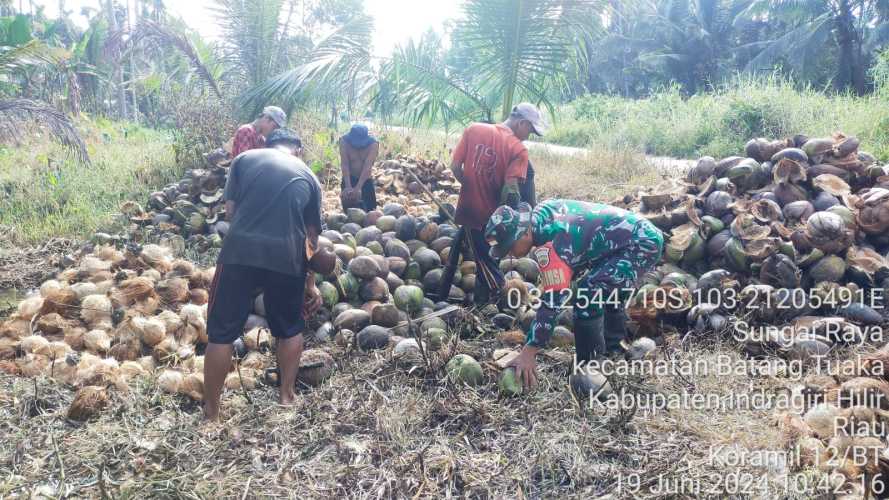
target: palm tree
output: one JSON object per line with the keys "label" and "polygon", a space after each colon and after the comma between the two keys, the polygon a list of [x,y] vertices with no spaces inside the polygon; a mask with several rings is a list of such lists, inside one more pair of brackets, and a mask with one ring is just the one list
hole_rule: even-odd
{"label": "palm tree", "polygon": [[836,66],[834,70],[833,85],[840,89],[850,89],[860,94],[866,92],[867,84],[865,72],[871,61],[876,49],[889,40],[889,3],[885,0],[757,0],[738,17],[763,18],[782,24],[788,28],[766,43],[758,55],[749,62],[747,68],[753,71],[773,68],[778,61],[782,61],[792,69],[803,73],[808,67],[823,65],[829,51],[836,50]]}
{"label": "palm tree", "polygon": [[[50,135],[73,152],[79,161],[90,162],[86,147],[70,119],[65,114],[46,104],[29,99],[12,98],[10,99],[0,99],[0,142],[9,142],[21,139],[23,131],[38,124],[46,129]],[[36,65],[56,63],[51,53],[43,43],[37,40],[31,40],[20,46],[0,46],[0,79],[14,79],[16,75]]]}

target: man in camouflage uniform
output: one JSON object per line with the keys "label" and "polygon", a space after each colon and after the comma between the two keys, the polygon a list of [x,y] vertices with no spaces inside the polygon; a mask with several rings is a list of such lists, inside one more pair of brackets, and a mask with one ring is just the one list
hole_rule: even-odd
{"label": "man in camouflage uniform", "polygon": [[616,351],[625,334],[625,316],[622,305],[643,274],[656,266],[662,254],[664,243],[663,234],[645,218],[610,205],[570,200],[548,200],[532,209],[525,203],[520,204],[518,210],[505,206],[498,207],[487,223],[484,236],[492,244],[491,253],[496,259],[511,254],[516,257],[524,257],[530,252],[541,267],[542,297],[535,318],[527,334],[526,345],[513,363],[525,386],[529,387],[536,383],[536,352],[548,344],[560,308],[574,305],[576,357],[578,364],[601,358],[608,349]]}

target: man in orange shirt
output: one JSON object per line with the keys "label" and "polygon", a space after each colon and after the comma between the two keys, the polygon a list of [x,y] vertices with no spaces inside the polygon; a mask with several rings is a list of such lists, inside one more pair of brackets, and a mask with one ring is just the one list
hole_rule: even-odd
{"label": "man in orange shirt", "polygon": [[464,234],[475,258],[477,275],[474,297],[476,304],[492,302],[492,291],[498,292],[503,285],[503,277],[498,264],[489,254],[489,248],[483,232],[488,219],[501,204],[516,207],[521,200],[520,186],[526,179],[529,165],[527,148],[522,143],[533,133],[542,136],[546,131],[547,125],[538,108],[530,103],[520,103],[513,108],[507,120],[501,124],[474,123],[464,130],[460,141],[453,152],[451,168],[461,187],[455,219],[461,227],[450,253],[449,264],[440,289],[440,298],[447,297],[460,252],[453,250],[462,248]]}

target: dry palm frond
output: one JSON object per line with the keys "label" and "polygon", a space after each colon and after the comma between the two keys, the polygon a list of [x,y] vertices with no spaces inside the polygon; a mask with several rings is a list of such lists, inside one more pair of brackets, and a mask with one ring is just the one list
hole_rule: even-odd
{"label": "dry palm frond", "polygon": [[16,141],[21,138],[22,130],[27,129],[29,125],[37,124],[44,128],[58,141],[73,152],[78,160],[89,164],[89,158],[86,146],[70,119],[63,113],[46,104],[28,99],[16,98],[0,100],[0,141]]}

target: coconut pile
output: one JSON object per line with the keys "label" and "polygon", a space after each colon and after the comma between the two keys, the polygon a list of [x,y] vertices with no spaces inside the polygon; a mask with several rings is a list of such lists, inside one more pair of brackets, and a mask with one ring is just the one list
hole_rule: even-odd
{"label": "coconut pile", "polygon": [[[214,152],[205,155],[207,167],[198,169],[189,169],[183,178],[150,195],[146,207],[134,202],[125,203],[121,210],[128,222],[130,234],[154,233],[167,236],[176,235],[186,239],[189,246],[202,249],[220,246],[222,238],[228,230],[223,199],[223,194],[230,161],[224,155]],[[378,162],[374,167],[373,175],[378,187],[378,200],[382,203],[401,203],[413,214],[422,214],[436,210],[431,201],[423,193],[422,183],[433,193],[439,202],[455,203],[459,188],[459,184],[446,164],[435,159],[430,160],[417,156],[399,155],[395,158]],[[327,191],[325,198],[327,210],[339,210],[339,189]]]}
{"label": "coconut pile", "polygon": [[[109,400],[108,389],[124,391],[138,379],[152,380],[164,391],[201,400],[203,395],[203,348],[208,341],[206,322],[208,291],[215,269],[199,269],[188,261],[172,258],[169,249],[157,245],[131,246],[124,252],[107,245],[97,247],[81,256],[77,265],[61,272],[41,285],[38,291],[21,302],[14,314],[0,325],[0,370],[8,374],[27,377],[45,376],[78,389],[68,414],[69,418],[82,421],[101,409]],[[245,326],[245,334],[236,344],[239,359],[224,383],[229,390],[254,388],[272,359],[266,354],[272,344],[264,317],[252,314]],[[325,352],[307,351],[304,382],[311,383],[333,364]]]}
{"label": "coconut pile", "polygon": [[[728,329],[738,319],[754,325],[785,325],[798,335],[751,340],[746,346],[752,355],[771,350],[792,358],[823,354],[836,345],[854,342],[868,335],[868,329],[884,323],[882,289],[888,284],[889,264],[885,256],[889,248],[889,174],[870,154],[858,150],[858,139],[838,134],[831,138],[809,138],[800,135],[784,140],[753,139],[746,144],[744,155],[720,159],[702,157],[683,180],[666,180],[652,190],[622,199],[618,204],[641,213],[668,235],[663,264],[645,277],[634,304],[628,311],[636,327],[646,334],[668,327],[696,335]],[[826,318],[850,330],[849,335],[823,335],[826,323],[816,318]]]}

